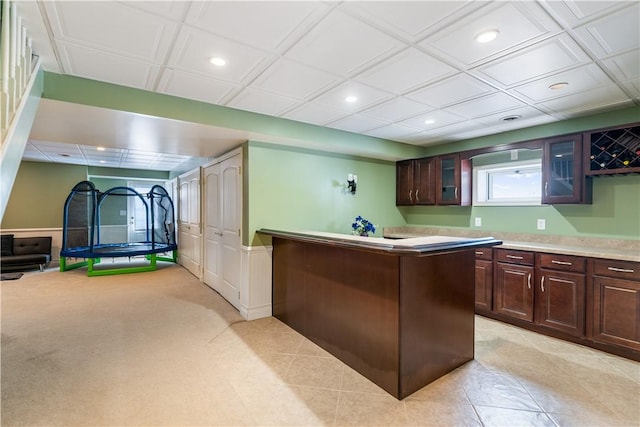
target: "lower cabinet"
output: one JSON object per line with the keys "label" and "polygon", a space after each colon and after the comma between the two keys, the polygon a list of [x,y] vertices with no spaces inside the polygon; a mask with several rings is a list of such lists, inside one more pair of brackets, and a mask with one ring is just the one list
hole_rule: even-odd
{"label": "lower cabinet", "polygon": [[594,260],[593,265],[592,288],[592,318],[589,330],[589,338],[596,342],[612,344],[634,350],[640,351],[640,263],[603,260]]}
{"label": "lower cabinet", "polygon": [[477,313],[484,313],[491,312],[493,305],[493,248],[483,248],[475,251],[476,258],[475,265],[475,308]]}
{"label": "lower cabinet", "polygon": [[533,253],[521,251],[501,249],[495,249],[496,259],[494,281],[494,292],[493,311],[504,316],[532,322],[534,313],[534,291],[532,285],[534,270],[533,264],[534,260]]}

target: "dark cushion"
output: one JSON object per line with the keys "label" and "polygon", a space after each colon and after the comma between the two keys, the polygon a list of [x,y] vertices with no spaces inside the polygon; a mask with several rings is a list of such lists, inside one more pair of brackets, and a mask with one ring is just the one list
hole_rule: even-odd
{"label": "dark cushion", "polygon": [[7,234],[3,235],[0,235],[0,256],[9,256],[13,255],[13,234]]}
{"label": "dark cushion", "polygon": [[51,254],[51,247],[52,237],[27,237],[25,238],[14,238],[13,247],[13,255],[21,255],[44,254]]}

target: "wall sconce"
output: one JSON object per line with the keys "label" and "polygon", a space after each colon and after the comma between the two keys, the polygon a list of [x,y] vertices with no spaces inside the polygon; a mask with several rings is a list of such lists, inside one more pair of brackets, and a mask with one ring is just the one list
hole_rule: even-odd
{"label": "wall sconce", "polygon": [[353,194],[357,193],[356,192],[357,180],[357,175],[353,174],[348,174],[347,184],[348,190]]}

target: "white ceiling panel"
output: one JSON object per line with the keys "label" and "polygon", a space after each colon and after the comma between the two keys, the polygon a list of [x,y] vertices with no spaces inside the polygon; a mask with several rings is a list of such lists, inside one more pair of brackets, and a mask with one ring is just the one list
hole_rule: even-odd
{"label": "white ceiling panel", "polygon": [[[254,74],[258,71],[258,67],[265,66],[267,62],[272,61],[272,56],[263,51],[213,35],[194,28],[184,27],[177,39],[175,47],[169,59],[169,66],[186,71],[195,72],[202,75],[229,82],[239,84],[247,77]],[[213,57],[220,57],[228,63],[223,67],[217,67],[208,61]]]}
{"label": "white ceiling panel", "polygon": [[618,1],[583,1],[567,0],[565,1],[549,1],[542,4],[553,12],[552,13],[569,26],[576,26],[583,23],[597,18],[630,4],[628,0]]}
{"label": "white ceiling panel", "polygon": [[458,71],[453,67],[426,54],[414,48],[410,48],[391,57],[387,60],[357,76],[356,80],[360,81],[375,87],[387,90],[399,95],[411,90],[447,76],[455,74]]}
{"label": "white ceiling panel", "polygon": [[306,103],[301,106],[296,108],[295,109],[284,114],[283,117],[293,120],[319,125],[323,125],[336,120],[342,117],[346,117],[349,113],[339,109],[328,107],[327,106],[313,103]]}
{"label": "white ceiling panel", "polygon": [[[561,29],[550,16],[534,2],[497,2],[478,10],[444,29],[435,35],[427,39],[419,45],[427,49],[436,49],[440,54],[458,61],[462,64],[469,66],[485,61],[498,54],[502,54],[514,48],[548,36]],[[493,29],[500,31],[498,37],[491,43],[475,43],[475,37],[482,32]]]}
{"label": "white ceiling panel", "polygon": [[630,2],[631,6],[623,9],[576,29],[576,33],[581,40],[588,45],[589,49],[600,57],[622,52],[631,49],[637,49],[640,45],[640,3],[636,1]]}
{"label": "white ceiling panel", "polygon": [[398,97],[384,103],[363,111],[362,114],[379,120],[395,122],[413,116],[433,110],[433,107],[402,97]]}
{"label": "white ceiling panel", "polygon": [[[428,132],[441,127],[456,123],[462,122],[466,120],[465,118],[450,112],[441,110],[433,110],[433,111],[405,120],[399,122],[400,125],[413,128],[420,131],[426,131]],[[429,123],[425,122],[429,121]]]}
{"label": "white ceiling panel", "polygon": [[345,2],[340,7],[366,19],[382,27],[389,32],[394,33],[411,41],[415,41],[425,35],[434,27],[439,27],[458,16],[462,10],[471,10],[478,7],[481,2],[465,1],[432,1],[426,2],[422,1],[395,1],[391,2],[379,1],[367,1]]}
{"label": "white ceiling panel", "polygon": [[[513,91],[525,97],[530,101],[534,103],[538,103],[542,101],[580,92],[594,87],[611,85],[613,83],[609,77],[595,64],[592,63],[585,66],[560,73],[513,88]],[[567,83],[570,82],[567,86],[561,89],[551,89],[550,86],[559,83]]]}
{"label": "white ceiling panel", "polygon": [[192,3],[186,22],[206,31],[252,46],[267,50],[274,51],[290,45],[299,36],[328,8],[328,4],[306,1],[297,2],[289,1],[203,1]]}
{"label": "white ceiling panel", "polygon": [[495,89],[477,79],[466,74],[458,74],[458,75],[431,85],[406,95],[407,97],[432,106],[439,108],[490,93],[495,91]]}
{"label": "white ceiling panel", "polygon": [[71,73],[78,76],[131,87],[143,88],[148,90],[152,89],[154,83],[159,71],[159,67],[130,58],[74,45],[61,44],[61,58],[63,58],[64,68]]}
{"label": "white ceiling panel", "polygon": [[[487,126],[490,126],[498,128],[511,129],[521,125],[521,123],[526,122],[533,123],[528,125],[529,126],[550,122],[554,120],[554,118],[535,108],[527,106],[507,110],[484,116],[477,119],[476,122],[483,123]],[[502,120],[506,117],[518,117],[517,120]]]}
{"label": "white ceiling panel", "polygon": [[393,124],[363,132],[367,135],[385,139],[401,139],[417,133],[416,129],[396,124]]}
{"label": "white ceiling panel", "polygon": [[598,88],[572,95],[547,101],[540,104],[548,109],[570,115],[574,115],[585,110],[608,110],[623,106],[630,106],[632,103],[628,96],[615,85],[609,85],[609,86]]}
{"label": "white ceiling panel", "polygon": [[478,74],[492,79],[502,85],[509,86],[562,71],[591,61],[585,52],[567,35],[563,34],[506,56],[489,64],[480,67],[475,70]]}
{"label": "white ceiling panel", "polygon": [[362,115],[356,114],[344,118],[328,124],[327,126],[329,127],[343,130],[356,133],[363,133],[369,130],[389,125],[391,123],[378,120],[368,117]]}
{"label": "white ceiling panel", "polygon": [[475,118],[484,116],[495,113],[508,111],[512,109],[518,108],[523,106],[523,103],[504,93],[495,93],[483,97],[450,106],[443,110],[450,112],[469,118]]}
{"label": "white ceiling panel", "polygon": [[278,116],[285,111],[297,105],[297,101],[293,99],[280,96],[256,89],[248,88],[244,90],[231,101],[227,103],[228,106],[240,109],[274,116]]}
{"label": "white ceiling panel", "polygon": [[286,53],[287,57],[329,72],[345,76],[351,75],[376,61],[388,56],[402,47],[400,42],[380,31],[335,9],[317,26],[308,33]]}
{"label": "white ceiling panel", "polygon": [[[329,90],[315,99],[314,102],[325,105],[329,107],[349,112],[354,112],[362,110],[391,98],[392,95],[369,86],[353,81],[349,81]],[[347,102],[347,97],[356,97],[355,102]]]}
{"label": "white ceiling panel", "polygon": [[95,48],[146,61],[160,62],[167,54],[170,44],[177,31],[177,24],[128,6],[125,2],[106,2],[102,1],[86,2],[52,2],[42,2],[48,14],[54,36],[61,42],[69,42]]}
{"label": "white ceiling panel", "polygon": [[608,70],[617,78],[622,81],[634,79],[640,79],[640,51],[636,49],[623,54],[606,59],[601,62],[606,65]]}
{"label": "white ceiling panel", "polygon": [[301,100],[309,99],[320,92],[338,84],[341,80],[339,77],[283,58],[281,58],[254,81],[251,86]]}
{"label": "white ceiling panel", "polygon": [[240,88],[240,86],[225,82],[203,77],[178,70],[167,69],[163,74],[158,85],[158,92],[176,96],[205,102],[215,104],[221,104],[225,98],[235,90]]}

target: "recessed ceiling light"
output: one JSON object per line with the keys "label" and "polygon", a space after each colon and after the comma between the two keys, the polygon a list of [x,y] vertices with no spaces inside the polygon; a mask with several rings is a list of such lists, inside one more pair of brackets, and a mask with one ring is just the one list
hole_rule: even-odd
{"label": "recessed ceiling light", "polygon": [[433,119],[427,119],[423,122],[428,125],[436,123],[435,122],[435,120]]}
{"label": "recessed ceiling light", "polygon": [[487,43],[492,41],[498,36],[499,32],[498,30],[494,29],[490,30],[484,31],[475,36],[475,40],[479,43]]}
{"label": "recessed ceiling light", "polygon": [[351,95],[352,96],[348,96],[345,98],[345,102],[350,103],[354,103],[359,99],[355,96]]}
{"label": "recessed ceiling light", "polygon": [[100,160],[99,163],[106,163],[106,161],[104,160]]}
{"label": "recessed ceiling light", "polygon": [[549,86],[549,89],[554,90],[560,90],[565,88],[570,84],[566,82],[557,82],[559,83],[555,83]]}
{"label": "recessed ceiling light", "polygon": [[100,146],[99,146],[95,148],[97,149],[95,150],[100,151],[105,151],[105,148]]}
{"label": "recessed ceiling light", "polygon": [[513,116],[508,116],[501,118],[502,121],[507,122],[514,121],[519,119],[523,116],[517,115],[511,115]]}
{"label": "recessed ceiling light", "polygon": [[213,57],[208,61],[212,64],[219,67],[223,66],[226,64],[226,60],[222,59],[224,58],[217,57]]}

